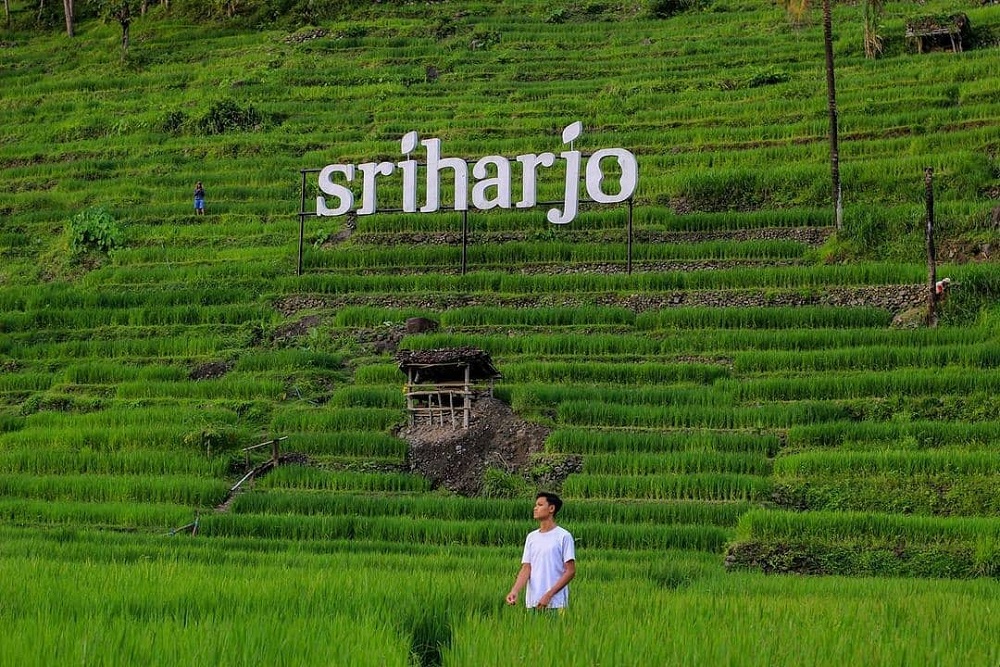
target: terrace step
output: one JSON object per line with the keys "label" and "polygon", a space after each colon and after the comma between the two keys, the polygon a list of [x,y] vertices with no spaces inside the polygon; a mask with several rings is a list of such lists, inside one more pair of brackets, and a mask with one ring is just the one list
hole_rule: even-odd
{"label": "terrace step", "polygon": [[[470,270],[497,272],[525,275],[591,275],[596,274],[611,275],[628,273],[627,263],[623,260],[614,262],[574,262],[570,263],[548,262],[535,262],[515,264],[471,264]],[[633,261],[633,273],[720,271],[735,269],[803,266],[803,262],[795,259],[700,259],[679,261]],[[392,268],[393,275],[461,275],[460,265],[425,265],[415,266],[401,266]],[[386,273],[386,267],[361,268],[345,267],[336,269],[314,270],[313,273],[376,276]],[[622,256],[626,252],[623,245]]]}
{"label": "terrace step", "polygon": [[[714,241],[748,241],[781,240],[795,241],[812,246],[822,245],[836,230],[832,227],[768,227],[762,228],[678,231],[635,230],[633,236],[634,243],[696,243]],[[357,233],[353,236],[352,245],[370,245],[384,247],[394,245],[461,245],[463,236],[458,232],[380,232],[376,233]],[[541,235],[537,230],[523,231],[510,230],[494,232],[471,232],[468,237],[469,243],[490,243],[497,244],[538,240]],[[571,241],[621,242],[624,230],[560,230],[559,237]]]}
{"label": "terrace step", "polygon": [[274,308],[288,318],[304,308],[334,310],[350,306],[369,306],[390,309],[422,309],[439,310],[475,306],[490,306],[516,308],[565,307],[588,305],[625,307],[637,313],[672,307],[797,307],[810,306],[875,307],[897,312],[914,307],[924,302],[926,287],[922,285],[866,285],[862,286],[828,287],[822,291],[797,289],[683,290],[635,293],[626,295],[616,293],[590,294],[530,294],[506,295],[494,293],[421,295],[415,294],[357,294],[330,296],[300,294],[283,296],[274,302]]}

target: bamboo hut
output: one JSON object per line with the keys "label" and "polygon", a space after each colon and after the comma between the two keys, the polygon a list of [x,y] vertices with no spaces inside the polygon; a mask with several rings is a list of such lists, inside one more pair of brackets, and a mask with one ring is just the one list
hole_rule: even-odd
{"label": "bamboo hut", "polygon": [[465,347],[430,350],[415,350],[399,352],[395,357],[400,369],[406,376],[406,383],[403,390],[406,397],[410,426],[424,424],[468,428],[470,423],[473,403],[477,394],[485,393],[492,398],[494,382],[501,377],[487,352],[474,348]]}

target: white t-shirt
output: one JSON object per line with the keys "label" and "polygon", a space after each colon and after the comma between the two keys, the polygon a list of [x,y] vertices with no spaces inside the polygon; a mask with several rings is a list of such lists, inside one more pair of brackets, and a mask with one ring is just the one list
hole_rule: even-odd
{"label": "white t-shirt", "polygon": [[[521,564],[530,564],[531,571],[526,590],[525,603],[528,608],[536,607],[540,598],[547,592],[564,573],[566,562],[575,560],[575,547],[572,535],[560,525],[544,533],[536,529],[527,535]],[[554,596],[548,606],[552,608],[567,607],[569,589],[568,584]]]}

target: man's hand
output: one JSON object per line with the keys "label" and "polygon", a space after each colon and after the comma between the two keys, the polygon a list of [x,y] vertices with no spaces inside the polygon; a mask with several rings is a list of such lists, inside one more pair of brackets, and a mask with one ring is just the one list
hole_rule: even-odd
{"label": "man's hand", "polygon": [[545,593],[539,600],[536,608],[541,609],[547,609],[552,599],[552,595]]}
{"label": "man's hand", "polygon": [[506,600],[507,604],[512,606],[517,604],[517,600],[518,594],[512,591],[506,596]]}

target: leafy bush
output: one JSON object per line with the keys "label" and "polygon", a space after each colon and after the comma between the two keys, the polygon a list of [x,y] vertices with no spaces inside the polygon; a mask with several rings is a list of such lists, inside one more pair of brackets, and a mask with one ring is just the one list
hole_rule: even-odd
{"label": "leafy bush", "polygon": [[531,489],[525,480],[516,475],[494,467],[490,467],[485,470],[483,477],[483,485],[482,496],[489,498],[509,499],[530,496]]}
{"label": "leafy bush", "polygon": [[159,123],[158,127],[162,132],[175,135],[180,134],[188,120],[187,115],[183,111],[175,110],[167,113]]}
{"label": "leafy bush", "polygon": [[214,103],[209,110],[196,123],[196,129],[199,134],[212,135],[235,131],[252,131],[261,129],[265,121],[264,114],[251,105],[242,108],[231,100],[224,100]]}
{"label": "leafy bush", "polygon": [[123,230],[112,215],[104,207],[92,207],[78,213],[69,219],[66,226],[66,230],[69,246],[73,255],[78,255],[90,251],[108,252],[113,249],[122,245],[124,238]]}
{"label": "leafy bush", "polygon": [[647,13],[650,17],[657,18],[668,18],[674,15],[694,8],[699,5],[699,0],[648,0],[647,7]]}
{"label": "leafy bush", "polygon": [[777,69],[772,66],[753,72],[749,77],[747,81],[747,87],[753,88],[787,82],[790,78],[788,74],[783,70]]}

